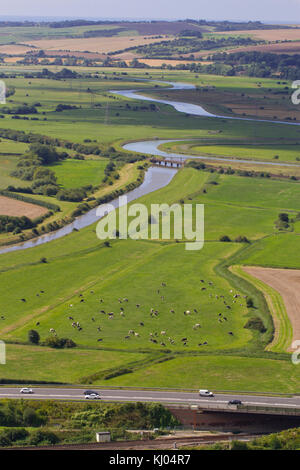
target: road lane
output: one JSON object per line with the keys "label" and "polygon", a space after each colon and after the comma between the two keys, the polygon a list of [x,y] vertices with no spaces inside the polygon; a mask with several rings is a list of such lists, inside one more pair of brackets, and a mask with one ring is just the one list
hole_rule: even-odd
{"label": "road lane", "polygon": [[[226,405],[229,400],[237,399],[242,401],[245,405],[282,407],[300,408],[300,397],[256,396],[236,394],[222,394],[216,393],[213,398],[201,398],[197,392],[183,392],[139,390],[111,390],[94,388],[100,393],[102,401],[114,401],[123,402],[132,401],[137,402],[139,401],[193,405]],[[4,398],[19,399],[40,399],[63,400],[84,400],[84,389],[78,388],[36,388],[32,387],[34,394],[21,394],[19,388],[11,387],[0,387],[0,399]]]}

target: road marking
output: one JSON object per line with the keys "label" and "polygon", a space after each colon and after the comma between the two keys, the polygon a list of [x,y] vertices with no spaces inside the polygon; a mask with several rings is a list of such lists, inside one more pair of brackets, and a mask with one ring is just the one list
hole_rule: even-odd
{"label": "road marking", "polygon": [[[164,397],[142,396],[131,396],[109,395],[101,395],[102,400],[130,400],[141,401],[145,400],[158,401],[162,401],[170,403],[174,402],[189,403],[193,403],[199,405],[208,405],[213,407],[213,405],[221,405],[228,404],[228,400],[214,400],[210,401],[206,400],[200,400],[196,398],[186,398]],[[20,397],[24,398],[26,396],[29,398],[38,398],[51,399],[55,398],[70,399],[85,399],[84,396],[64,394],[37,394],[35,393],[31,394],[9,393],[4,394],[0,393],[1,397]],[[300,406],[299,404],[280,403],[264,402],[252,402],[247,401],[242,403],[245,405],[256,406],[279,407],[284,407],[299,408]]]}

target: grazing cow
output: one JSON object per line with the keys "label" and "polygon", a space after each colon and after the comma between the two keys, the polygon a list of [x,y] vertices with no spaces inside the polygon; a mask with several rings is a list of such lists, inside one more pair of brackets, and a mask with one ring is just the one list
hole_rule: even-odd
{"label": "grazing cow", "polygon": [[160,335],[161,334],[162,335],[166,335],[166,331],[161,331]]}

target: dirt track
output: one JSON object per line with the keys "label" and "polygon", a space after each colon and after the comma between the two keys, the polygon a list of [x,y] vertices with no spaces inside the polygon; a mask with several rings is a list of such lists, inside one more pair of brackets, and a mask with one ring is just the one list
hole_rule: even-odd
{"label": "dirt track", "polygon": [[8,198],[0,195],[0,215],[14,216],[17,217],[26,216],[31,219],[38,217],[46,213],[47,209],[37,205],[17,200],[12,198]]}
{"label": "dirt track", "polygon": [[257,267],[243,267],[243,270],[262,281],[266,284],[270,286],[278,292],[279,292],[283,299],[293,330],[293,341],[300,340],[300,270],[263,268]]}

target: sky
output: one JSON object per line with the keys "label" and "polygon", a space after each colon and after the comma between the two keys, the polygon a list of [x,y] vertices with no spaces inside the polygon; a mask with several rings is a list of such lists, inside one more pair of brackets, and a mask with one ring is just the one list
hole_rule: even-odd
{"label": "sky", "polygon": [[137,0],[11,0],[7,2],[1,2],[0,16],[54,17],[109,19],[182,19],[189,18],[198,19],[223,20],[241,21],[258,20],[268,22],[276,21],[281,22],[291,22],[300,23],[300,0],[183,0],[153,0],[149,1]]}

